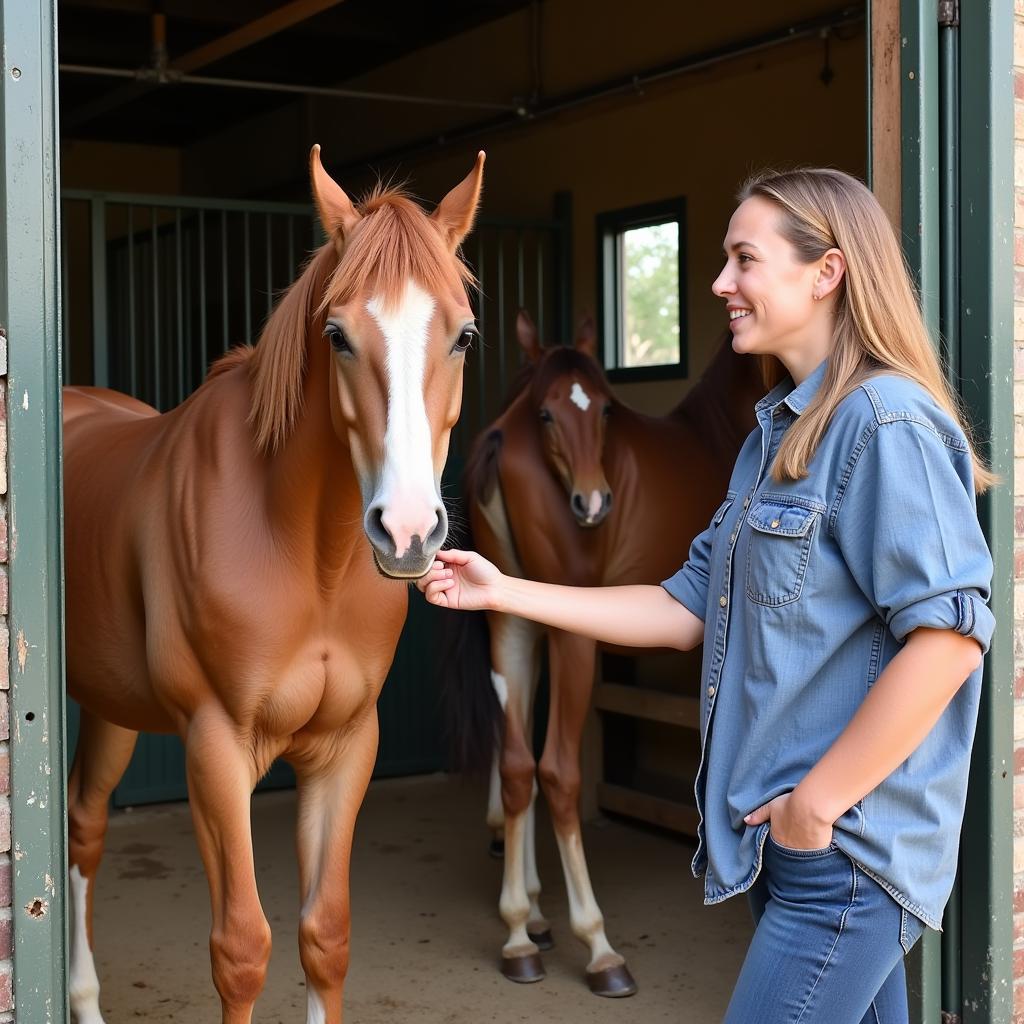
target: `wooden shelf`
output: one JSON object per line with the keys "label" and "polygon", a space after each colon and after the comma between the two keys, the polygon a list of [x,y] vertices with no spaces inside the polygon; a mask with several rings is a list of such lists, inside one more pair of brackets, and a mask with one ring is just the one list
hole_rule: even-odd
{"label": "wooden shelf", "polygon": [[598,782],[598,805],[603,809],[638,819],[649,823],[694,837],[697,833],[699,814],[694,806],[604,782]]}
{"label": "wooden shelf", "polygon": [[647,688],[615,683],[601,682],[595,688],[595,705],[599,710],[693,729],[699,729],[699,701],[695,698],[681,696]]}

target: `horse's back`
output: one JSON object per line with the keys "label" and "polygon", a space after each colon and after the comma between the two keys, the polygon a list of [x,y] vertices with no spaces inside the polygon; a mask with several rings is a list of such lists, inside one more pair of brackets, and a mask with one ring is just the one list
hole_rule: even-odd
{"label": "horse's back", "polygon": [[126,394],[107,388],[80,386],[70,386],[63,389],[63,421],[65,426],[84,416],[97,415],[117,421],[145,418],[159,415],[158,410],[147,404]]}

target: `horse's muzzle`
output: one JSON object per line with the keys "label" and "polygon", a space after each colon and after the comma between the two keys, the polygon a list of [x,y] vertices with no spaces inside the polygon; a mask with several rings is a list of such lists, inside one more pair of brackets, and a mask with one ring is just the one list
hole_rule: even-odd
{"label": "horse's muzzle", "polygon": [[399,556],[395,539],[387,526],[383,509],[379,506],[371,506],[364,518],[364,528],[373,549],[375,561],[380,571],[386,576],[397,579],[418,579],[427,573],[433,564],[435,554],[442,546],[447,536],[448,526],[447,512],[441,504],[436,511],[436,521],[424,541],[417,532],[402,542],[402,552]]}
{"label": "horse's muzzle", "polygon": [[594,490],[588,497],[577,491],[572,492],[570,503],[573,514],[580,526],[585,528],[594,527],[601,524],[609,513],[612,506],[612,495],[610,491],[598,491]]}

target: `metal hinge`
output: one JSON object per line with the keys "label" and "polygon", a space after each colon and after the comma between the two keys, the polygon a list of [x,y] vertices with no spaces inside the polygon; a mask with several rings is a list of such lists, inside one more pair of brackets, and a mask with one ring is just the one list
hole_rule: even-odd
{"label": "metal hinge", "polygon": [[958,27],[960,23],[960,5],[959,0],[938,0],[938,23],[940,27]]}

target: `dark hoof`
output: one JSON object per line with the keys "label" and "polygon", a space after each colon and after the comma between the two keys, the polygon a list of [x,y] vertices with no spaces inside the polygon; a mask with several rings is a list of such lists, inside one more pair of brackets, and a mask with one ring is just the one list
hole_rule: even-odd
{"label": "dark hoof", "polygon": [[638,987],[626,965],[622,964],[593,973],[587,972],[586,977],[588,986],[593,993],[600,996],[611,998],[621,998],[634,995],[638,991]]}
{"label": "dark hoof", "polygon": [[488,850],[490,857],[500,860],[504,858],[505,844],[503,839],[493,838],[490,842]]}
{"label": "dark hoof", "polygon": [[540,956],[536,953],[515,957],[503,957],[501,963],[502,974],[508,979],[518,983],[531,983],[539,981],[546,976]]}
{"label": "dark hoof", "polygon": [[554,943],[552,933],[549,928],[541,932],[535,932],[527,931],[529,939],[542,951],[547,951],[554,948]]}

